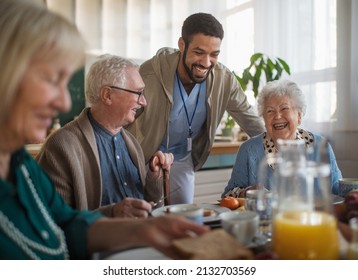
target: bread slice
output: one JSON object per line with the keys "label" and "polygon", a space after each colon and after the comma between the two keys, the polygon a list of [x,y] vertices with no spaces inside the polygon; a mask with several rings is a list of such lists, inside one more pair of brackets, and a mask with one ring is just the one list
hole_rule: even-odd
{"label": "bread slice", "polygon": [[241,259],[253,259],[253,254],[250,249],[245,248],[242,244],[229,234],[223,229],[216,229],[208,232],[198,237],[194,237],[179,239],[173,241],[173,246],[183,259],[202,260],[218,260]]}

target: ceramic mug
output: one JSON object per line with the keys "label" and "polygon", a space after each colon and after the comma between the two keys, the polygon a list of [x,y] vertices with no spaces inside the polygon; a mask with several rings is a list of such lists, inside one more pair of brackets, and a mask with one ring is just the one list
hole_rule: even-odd
{"label": "ceramic mug", "polygon": [[240,242],[244,245],[249,245],[253,240],[258,230],[259,226],[259,216],[256,212],[252,211],[243,211],[241,212],[237,211],[228,212],[222,213],[219,216],[221,220],[222,227],[230,234],[233,236]]}
{"label": "ceramic mug", "polygon": [[354,190],[358,190],[358,178],[343,178],[339,180],[339,195],[343,197],[345,197],[350,191]]}
{"label": "ceramic mug", "polygon": [[170,206],[170,213],[174,215],[179,215],[183,216],[188,219],[195,221],[196,223],[203,224],[204,216],[204,209],[195,204],[185,204],[181,205],[180,204],[176,205]]}

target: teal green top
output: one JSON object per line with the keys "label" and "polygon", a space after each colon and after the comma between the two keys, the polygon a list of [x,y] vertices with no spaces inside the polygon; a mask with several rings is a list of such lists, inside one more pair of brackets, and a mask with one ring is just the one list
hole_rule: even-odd
{"label": "teal green top", "polygon": [[[54,221],[64,232],[69,253],[71,259],[84,259],[88,258],[86,233],[88,228],[94,221],[102,216],[99,212],[81,211],[75,210],[65,203],[61,197],[56,191],[50,179],[32,157],[22,148],[11,156],[10,173],[9,181],[5,181],[0,178],[0,210],[27,238],[51,248],[57,248],[59,244],[58,239],[51,230],[38,207],[27,181],[20,168],[21,163],[25,166],[29,173],[32,182],[41,200]],[[29,259],[30,257],[11,239],[6,235],[0,227],[0,259]],[[54,256],[47,255],[32,249],[41,259],[63,259],[64,255]],[[48,233],[44,235],[44,231]]]}

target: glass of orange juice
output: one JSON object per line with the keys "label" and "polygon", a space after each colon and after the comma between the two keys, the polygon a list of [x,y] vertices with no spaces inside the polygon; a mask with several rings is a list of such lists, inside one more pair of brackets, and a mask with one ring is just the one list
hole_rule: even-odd
{"label": "glass of orange juice", "polygon": [[320,260],[339,259],[339,248],[337,227],[335,217],[329,213],[317,211],[288,211],[286,212],[280,212],[275,216],[273,230],[273,249],[278,255],[280,259],[303,260],[313,259]]}
{"label": "glass of orange juice", "polygon": [[273,211],[274,215],[273,220],[272,245],[280,260],[281,259],[301,260],[308,259],[322,260],[339,258],[339,246],[337,226],[336,220],[333,214],[333,208],[331,200],[330,175],[330,165],[324,162],[304,159],[304,149],[298,149],[297,146],[284,144],[287,146],[279,146],[279,153],[281,153],[281,161],[279,161],[279,174],[276,189],[276,202],[273,206]]}

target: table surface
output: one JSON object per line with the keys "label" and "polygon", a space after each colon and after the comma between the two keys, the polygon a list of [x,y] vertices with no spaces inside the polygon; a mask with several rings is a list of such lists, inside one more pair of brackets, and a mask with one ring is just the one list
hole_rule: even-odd
{"label": "table surface", "polygon": [[[98,254],[94,257],[95,259],[116,260],[133,260],[137,259],[152,260],[165,260],[169,258],[157,250],[153,248],[149,247],[144,247],[140,248],[136,248],[115,252],[104,254]],[[270,240],[263,242],[263,239],[257,241],[257,245],[253,242],[249,247],[253,252],[255,256],[260,253],[267,252],[271,251],[271,244]],[[345,260],[346,253],[348,249],[349,244],[338,229],[338,235],[340,247],[340,258]],[[213,230],[217,228],[221,228],[221,222],[216,221],[212,223],[205,223],[210,226]],[[260,228],[260,231],[264,231],[269,228]],[[258,238],[262,238],[260,234],[258,234]],[[242,210],[231,210],[234,211],[244,211]],[[212,203],[213,205],[217,205],[217,203]]]}

